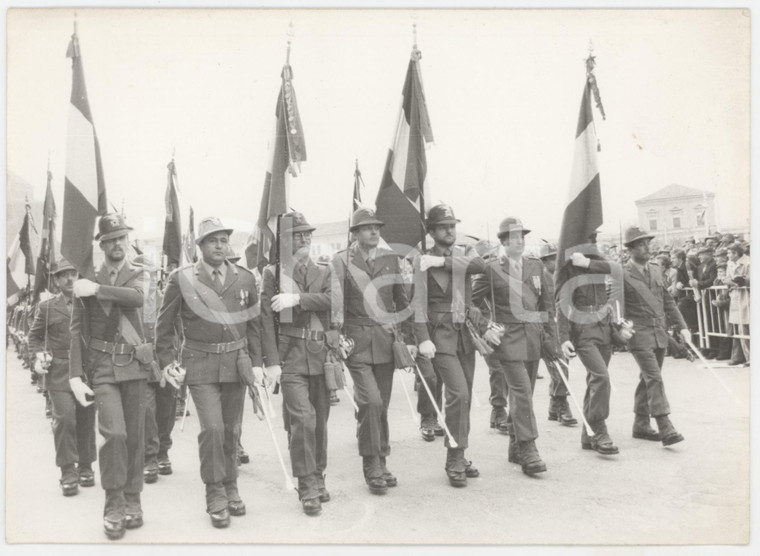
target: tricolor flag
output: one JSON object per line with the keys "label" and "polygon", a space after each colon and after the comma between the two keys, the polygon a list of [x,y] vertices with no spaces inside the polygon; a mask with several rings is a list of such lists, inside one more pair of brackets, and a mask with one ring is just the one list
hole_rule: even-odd
{"label": "tricolor flag", "polygon": [[356,211],[362,206],[362,202],[361,189],[364,185],[362,177],[358,167],[358,159],[356,163],[354,178],[353,201],[353,210]]}
{"label": "tricolor flag", "polygon": [[46,289],[50,289],[50,277],[51,265],[55,260],[55,231],[56,209],[55,203],[52,191],[52,174],[48,168],[47,177],[47,185],[43,208],[43,220],[40,251],[37,260],[37,264],[33,294],[33,304],[38,301],[41,293]]}
{"label": "tricolor flag", "polygon": [[33,250],[30,230],[32,226],[31,221],[31,207],[26,204],[26,213],[19,234],[19,242],[20,250],[24,257],[24,273],[27,275],[33,275],[35,272],[35,262],[33,256]]}
{"label": "tricolor flag", "polygon": [[194,213],[192,207],[189,207],[188,227],[186,232],[183,237],[183,259],[182,264],[193,263],[197,261],[194,225]]}
{"label": "tricolor flag", "polygon": [[167,265],[179,266],[182,255],[182,250],[183,246],[182,239],[181,215],[180,208],[175,165],[173,158],[168,165],[168,181],[165,196],[165,206],[166,210],[165,225],[162,250],[167,259]]}
{"label": "tricolor flag", "polygon": [[421,53],[415,46],[412,51],[402,92],[401,108],[392,146],[389,151],[383,176],[376,200],[376,214],[385,224],[381,231],[383,239],[390,244],[400,244],[412,247],[418,244],[425,234],[423,225],[425,206],[425,200],[429,198],[427,183],[426,145],[434,141],[422,83],[420,64]]}
{"label": "tricolor flag", "polygon": [[[599,228],[603,222],[600,180],[597,158],[598,143],[591,104],[592,93],[596,98],[597,104],[603,114],[593,71],[594,61],[590,55],[587,64],[587,77],[583,92],[579,118],[576,134],[574,155],[570,183],[568,203],[563,217],[558,247],[555,276],[559,277],[560,271],[571,256],[572,252],[578,251],[580,247],[589,243],[589,236]],[[561,284],[556,285],[558,291]]]}
{"label": "tricolor flag", "polygon": [[7,303],[12,306],[19,300],[24,283],[23,279],[25,278],[24,267],[20,246],[19,233],[14,236],[13,241],[7,252]]}
{"label": "tricolor flag", "polygon": [[61,253],[79,271],[82,276],[90,278],[94,276],[92,247],[96,217],[107,212],[106,192],[99,146],[88,101],[78,38],[75,31],[68,48],[67,57],[71,57],[73,71],[70,114],[68,124]]}
{"label": "tricolor flag", "polygon": [[276,259],[276,244],[275,240],[277,217],[289,211],[288,197],[291,178],[297,177],[301,162],[306,160],[306,151],[301,121],[297,106],[295,93],[292,82],[293,76],[291,67],[286,61],[281,74],[282,82],[276,106],[275,117],[274,136],[270,148],[270,159],[264,186],[258,219],[245,247],[246,263],[248,268],[258,267],[260,271],[268,264]]}

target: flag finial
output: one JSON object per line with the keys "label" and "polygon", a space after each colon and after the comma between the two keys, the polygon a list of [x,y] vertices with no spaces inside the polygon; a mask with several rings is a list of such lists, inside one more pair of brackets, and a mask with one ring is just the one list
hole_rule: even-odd
{"label": "flag finial", "polygon": [[595,101],[595,103],[602,116],[603,120],[606,120],[606,116],[601,99],[599,90],[594,71],[596,63],[593,53],[593,44],[590,38],[588,48],[589,53],[585,63],[586,65],[587,79],[592,91]]}
{"label": "flag finial", "polygon": [[78,34],[77,33],[77,12],[74,12],[74,16],[73,25],[74,35]]}

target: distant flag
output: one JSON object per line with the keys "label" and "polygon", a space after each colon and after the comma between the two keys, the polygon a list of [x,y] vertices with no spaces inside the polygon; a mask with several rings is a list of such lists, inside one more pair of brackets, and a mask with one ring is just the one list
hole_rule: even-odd
{"label": "distant flag", "polygon": [[289,211],[288,197],[291,178],[298,176],[301,162],[306,160],[305,144],[301,121],[297,106],[295,91],[292,84],[293,72],[287,60],[281,72],[282,81],[275,112],[274,136],[270,148],[269,166],[267,170],[258,219],[245,247],[246,263],[248,268],[258,267],[261,271],[267,264],[274,262],[276,245],[275,240],[277,217]]}
{"label": "distant flag", "polygon": [[14,305],[19,299],[23,284],[24,270],[24,265],[21,261],[23,254],[21,253],[20,244],[19,233],[16,233],[12,243],[7,252],[7,304]]}
{"label": "distant flag", "polygon": [[381,231],[383,239],[389,243],[406,245],[410,247],[417,245],[424,236],[424,221],[425,202],[429,197],[426,181],[427,172],[426,145],[434,141],[422,83],[420,64],[421,53],[415,44],[412,51],[402,92],[402,100],[400,113],[392,146],[389,150],[381,183],[376,200],[377,217],[386,224]]}
{"label": "distant flag", "polygon": [[20,249],[25,258],[24,273],[27,275],[33,275],[35,272],[35,263],[33,255],[33,250],[31,240],[31,207],[27,203],[26,207],[26,211],[19,234],[19,241]]}
{"label": "distant flag", "polygon": [[364,185],[362,177],[358,167],[358,160],[357,158],[354,176],[353,203],[353,210],[355,211],[359,209],[362,205],[362,200],[361,189]]}
{"label": "distant flag", "polygon": [[75,266],[82,276],[90,277],[94,276],[92,246],[96,217],[107,212],[106,192],[99,146],[86,91],[83,67],[76,27],[68,48],[67,57],[72,58],[72,81],[71,104],[68,125],[61,250],[61,254]]}
{"label": "distant flag", "polygon": [[165,204],[166,210],[165,225],[162,250],[167,259],[167,265],[172,265],[179,266],[183,248],[182,237],[181,215],[177,187],[177,180],[174,160],[172,159],[168,165],[168,181],[165,196]]}
{"label": "distant flag", "polygon": [[[555,276],[559,277],[562,269],[572,253],[569,249],[589,243],[589,236],[599,228],[603,222],[600,180],[597,158],[599,146],[595,128],[590,97],[594,96],[601,113],[604,114],[593,70],[595,63],[593,55],[589,55],[587,62],[587,71],[576,134],[574,156],[571,175],[568,202],[563,217],[558,247]],[[561,284],[556,285],[558,291]]]}
{"label": "distant flag", "polygon": [[186,232],[183,237],[183,257],[182,264],[193,263],[197,261],[194,226],[194,213],[192,207],[189,207],[188,227]]}
{"label": "distant flag", "polygon": [[40,250],[37,261],[33,294],[33,302],[39,300],[40,295],[45,289],[49,289],[50,285],[50,279],[51,265],[56,261],[55,252],[55,231],[56,209],[55,202],[52,191],[52,174],[48,168],[47,175],[47,185],[43,208],[43,219]]}

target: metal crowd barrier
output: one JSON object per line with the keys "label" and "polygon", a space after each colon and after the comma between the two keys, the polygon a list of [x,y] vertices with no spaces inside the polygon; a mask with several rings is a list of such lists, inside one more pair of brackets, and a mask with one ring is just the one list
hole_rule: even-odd
{"label": "metal crowd barrier", "polygon": [[[712,302],[718,299],[721,294],[729,296],[729,286],[714,286],[707,289],[699,290],[701,295],[700,301],[696,303],[699,340],[699,348],[717,349],[717,341],[711,342],[711,338],[722,338],[729,337],[750,340],[749,334],[734,333],[728,321],[729,313],[729,307],[721,308],[714,306]],[[683,288],[692,297],[693,288]],[[734,289],[750,291],[748,287],[738,287]],[[749,322],[740,324],[749,326]]]}

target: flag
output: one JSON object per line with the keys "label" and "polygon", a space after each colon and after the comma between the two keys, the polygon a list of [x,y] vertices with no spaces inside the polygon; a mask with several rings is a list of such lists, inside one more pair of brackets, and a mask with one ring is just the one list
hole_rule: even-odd
{"label": "flag", "polygon": [[167,265],[179,266],[182,257],[183,241],[182,235],[181,216],[177,186],[177,177],[173,158],[168,165],[168,180],[165,198],[166,216],[162,250],[167,259]]}
{"label": "flag", "polygon": [[183,248],[183,263],[193,263],[197,261],[194,226],[194,213],[192,207],[189,207],[188,229],[183,238],[184,245]]}
{"label": "flag", "polygon": [[362,205],[361,188],[364,184],[358,166],[358,161],[357,159],[354,177],[353,202],[353,210],[355,211],[359,209]]}
{"label": "flag", "polygon": [[30,206],[26,205],[26,213],[19,234],[19,245],[25,261],[24,268],[24,273],[27,275],[33,275],[35,271],[35,263],[33,257],[33,250],[31,242],[30,227],[31,227],[30,216]]}
{"label": "flag", "polygon": [[421,53],[415,46],[412,51],[402,92],[402,100],[400,113],[392,146],[389,150],[385,168],[376,200],[376,214],[385,224],[381,231],[383,239],[390,244],[401,244],[411,247],[418,244],[425,234],[424,225],[425,200],[429,197],[426,181],[427,170],[426,145],[433,142],[433,135],[427,110],[422,82],[420,64]]}
{"label": "flag", "polygon": [[85,277],[94,277],[92,246],[96,217],[107,212],[106,192],[99,146],[87,95],[78,38],[75,31],[68,48],[67,57],[72,58],[72,83],[71,102],[67,134],[66,171],[65,178],[61,254]]}
{"label": "flag", "polygon": [[[603,222],[600,180],[597,157],[599,146],[595,128],[591,102],[592,93],[597,100],[597,105],[601,107],[593,73],[593,56],[587,60],[587,77],[583,92],[579,118],[576,133],[574,153],[570,182],[568,203],[564,212],[558,246],[555,276],[559,277],[562,269],[576,247],[589,243],[589,236],[599,228]],[[559,291],[560,284],[556,285]]]}
{"label": "flag", "polygon": [[19,237],[19,233],[16,233],[12,243],[7,252],[7,304],[12,305],[18,302],[23,283],[24,271],[24,266],[21,262],[21,254]]}
{"label": "flag", "polygon": [[275,115],[274,137],[270,147],[270,156],[257,223],[249,237],[245,250],[247,268],[257,267],[261,271],[268,264],[274,262],[276,245],[275,239],[277,216],[288,212],[288,195],[291,178],[297,177],[301,162],[306,160],[305,144],[301,121],[297,106],[295,93],[292,82],[293,76],[291,66],[286,61],[281,74],[282,83],[276,106]]}
{"label": "flag", "polygon": [[38,301],[41,293],[46,289],[50,289],[50,278],[51,266],[56,259],[55,254],[55,231],[56,209],[55,202],[52,191],[52,173],[48,169],[47,176],[47,185],[43,208],[43,220],[40,251],[37,260],[34,289],[33,292],[33,304]]}

